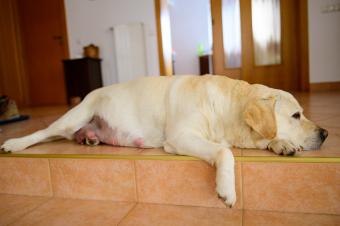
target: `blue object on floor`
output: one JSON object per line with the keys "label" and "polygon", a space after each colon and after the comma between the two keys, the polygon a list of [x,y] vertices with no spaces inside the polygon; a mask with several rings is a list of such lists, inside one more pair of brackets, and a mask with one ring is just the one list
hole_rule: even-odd
{"label": "blue object on floor", "polygon": [[9,123],[21,121],[29,119],[31,117],[28,115],[20,115],[18,116],[13,117],[6,119],[0,119],[0,125],[8,124]]}

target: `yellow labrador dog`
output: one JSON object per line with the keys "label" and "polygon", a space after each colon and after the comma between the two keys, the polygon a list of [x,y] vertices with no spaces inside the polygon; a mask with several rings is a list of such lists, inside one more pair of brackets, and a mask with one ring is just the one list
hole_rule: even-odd
{"label": "yellow labrador dog", "polygon": [[57,137],[62,137],[91,145],[102,143],[113,145],[138,147],[142,148],[163,147],[165,151],[171,153],[198,157],[216,166],[216,191],[226,204],[231,206],[235,204],[236,199],[234,169],[234,159],[230,147],[269,149],[278,154],[291,155],[304,149],[318,149],[327,136],[327,131],[319,127],[304,117],[302,108],[290,93],[260,85],[251,85],[243,81],[230,79],[224,76],[199,76],[147,77],[121,84],[117,84],[99,89],[92,92],[77,106],[72,109],[48,127],[25,137],[7,140],[1,147],[5,151],[19,151],[39,142],[48,141]]}

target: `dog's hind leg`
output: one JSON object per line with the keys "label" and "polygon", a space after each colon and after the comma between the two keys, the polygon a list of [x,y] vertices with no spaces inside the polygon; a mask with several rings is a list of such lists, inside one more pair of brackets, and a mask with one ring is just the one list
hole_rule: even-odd
{"label": "dog's hind leg", "polygon": [[60,118],[54,122],[48,127],[46,129],[40,130],[32,134],[19,138],[10,139],[5,142],[1,147],[1,149],[7,152],[14,152],[22,150],[37,143],[42,142],[53,139],[56,137],[63,137],[69,139],[73,138],[74,133],[90,121],[94,114],[93,109],[95,109],[94,105],[95,101],[94,95],[89,94],[80,104],[69,111]]}

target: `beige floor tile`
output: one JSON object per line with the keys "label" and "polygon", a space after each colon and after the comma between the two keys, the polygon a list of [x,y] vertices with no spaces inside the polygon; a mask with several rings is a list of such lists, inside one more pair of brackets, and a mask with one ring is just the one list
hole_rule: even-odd
{"label": "beige floor tile", "polygon": [[42,129],[46,127],[44,123],[41,119],[42,118],[32,118],[27,120],[9,124],[3,125],[0,126],[1,132],[0,131],[0,136],[5,135],[5,136],[9,136],[10,138],[14,138],[27,135],[36,131]]}
{"label": "beige floor tile", "polygon": [[68,198],[91,199],[105,200],[122,201],[136,201],[135,170],[133,161],[125,160],[90,159],[50,159],[51,175],[54,195],[58,197]]}
{"label": "beige floor tile", "polygon": [[2,157],[0,160],[0,193],[15,194],[29,195],[50,196],[52,195],[52,191],[51,186],[48,159],[18,158],[8,158]]}
{"label": "beige floor tile", "polygon": [[[158,161],[138,160],[136,163],[137,181],[138,197],[140,202],[167,204],[216,207],[227,208],[224,204],[217,196],[215,189],[215,168],[202,161]],[[241,164],[236,164],[235,170],[236,174],[237,202],[234,208],[241,208],[242,201],[241,188]]]}
{"label": "beige floor tile", "polygon": [[0,130],[0,144],[2,144],[7,140],[13,138],[13,136],[3,134],[3,132],[2,134]]}
{"label": "beige floor tile", "polygon": [[340,214],[340,164],[319,164],[297,163],[243,163],[243,197],[245,209],[293,212],[311,213]]}
{"label": "beige floor tile", "polygon": [[277,212],[259,211],[255,211],[245,210],[243,217],[243,225],[246,226],[336,226],[340,225],[340,216],[332,215],[305,214],[299,213],[287,213]]}
{"label": "beige floor tile", "polygon": [[194,207],[174,206],[166,205],[144,204],[138,204],[129,214],[127,217],[125,217],[119,225],[124,226],[135,225],[142,226],[185,226],[220,226],[224,225],[233,226],[242,226],[242,213],[240,210],[232,209],[209,208],[199,207]]}
{"label": "beige floor tile", "polygon": [[327,129],[332,128],[338,128],[339,130],[340,126],[340,114],[337,116],[331,117],[323,120],[319,120],[318,122],[318,126],[319,125],[322,127]]}
{"label": "beige floor tile", "polygon": [[108,201],[77,200],[67,199],[52,199],[38,208],[23,217],[19,220],[14,222],[11,226],[83,226],[110,226],[116,225],[128,212],[136,204],[132,203],[120,203]]}
{"label": "beige floor tile", "polygon": [[30,196],[12,195],[0,194],[0,226],[4,226],[15,221],[16,220],[20,219],[22,216],[36,208],[46,202],[46,201],[50,199],[46,197]]}

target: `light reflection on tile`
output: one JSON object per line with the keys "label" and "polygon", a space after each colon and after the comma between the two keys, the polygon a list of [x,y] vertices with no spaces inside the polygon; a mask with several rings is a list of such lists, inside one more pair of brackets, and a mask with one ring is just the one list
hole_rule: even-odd
{"label": "light reflection on tile", "polygon": [[51,198],[44,197],[34,196],[12,195],[0,194],[0,226],[4,226],[15,221],[15,220],[19,219],[24,215],[31,211],[35,208],[41,205],[50,199]]}
{"label": "light reflection on tile", "polygon": [[266,211],[255,211],[245,210],[243,217],[243,225],[246,226],[305,226],[310,226],[314,225],[321,226],[338,226],[340,222],[340,216],[332,215],[307,214],[297,213],[272,212]]}
{"label": "light reflection on tile", "polygon": [[243,178],[243,197],[245,209],[278,211],[291,212],[315,213],[336,214],[340,214],[340,191],[339,187],[340,173],[340,164],[328,164],[316,163],[312,164],[306,163],[252,163],[248,162],[242,164],[243,168],[242,172]]}
{"label": "light reflection on tile", "polygon": [[107,201],[78,200],[68,199],[56,199],[56,198],[49,201],[12,224],[14,226],[64,226],[99,226],[97,225],[106,226],[110,226],[117,225],[118,223],[128,212],[136,204],[132,203],[123,203]]}
{"label": "light reflection on tile", "polygon": [[90,159],[50,159],[51,177],[53,188],[54,196],[58,197],[67,198],[92,199],[102,200],[123,201],[136,201],[135,172],[133,161],[127,160]]}

